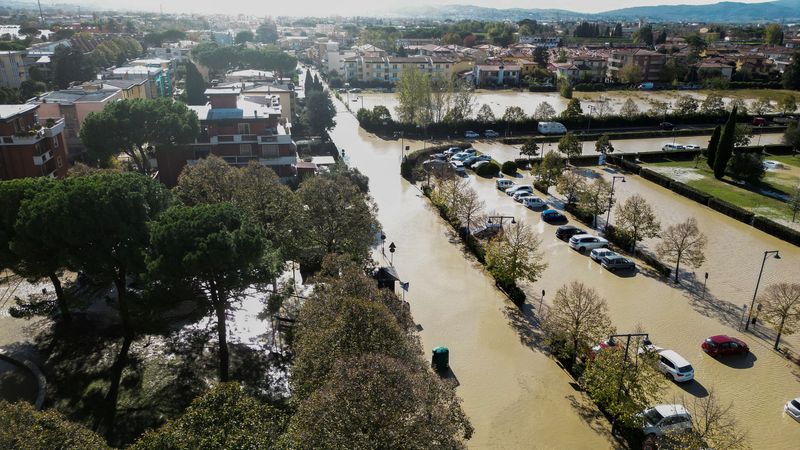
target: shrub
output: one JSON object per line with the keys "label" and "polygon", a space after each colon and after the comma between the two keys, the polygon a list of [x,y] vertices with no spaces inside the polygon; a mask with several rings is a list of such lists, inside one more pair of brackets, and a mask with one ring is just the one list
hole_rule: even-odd
{"label": "shrub", "polygon": [[754,227],[778,238],[791,243],[797,246],[800,246],[800,232],[762,216],[754,216],[752,223]]}
{"label": "shrub", "polygon": [[683,183],[675,181],[671,181],[669,188],[673,191],[688,198],[704,205],[707,205],[711,195],[705,193],[691,187]]}
{"label": "shrub", "polygon": [[534,188],[545,194],[548,194],[548,186],[547,186],[543,183],[534,180],[533,184]]}
{"label": "shrub", "polygon": [[656,172],[650,169],[642,168],[639,173],[640,176],[664,187],[669,189],[672,179],[666,176]]}
{"label": "shrub", "polygon": [[671,267],[664,264],[659,260],[652,253],[644,251],[646,252],[642,252],[638,255],[640,259],[649,265],[659,273],[663,277],[669,277],[671,273]]}
{"label": "shrub", "polygon": [[502,164],[502,166],[501,170],[504,174],[511,175],[515,175],[517,171],[518,167],[516,163],[513,161],[507,161]]}
{"label": "shrub", "polygon": [[708,206],[728,216],[747,224],[752,222],[754,215],[753,213],[730,203],[719,199],[715,197],[711,197],[708,202]]}
{"label": "shrub", "polygon": [[735,152],[728,164],[728,172],[734,179],[746,181],[750,183],[755,183],[761,180],[764,175],[763,158],[760,153],[742,152]]}
{"label": "shrub", "polygon": [[500,166],[494,161],[490,161],[489,164],[484,165],[480,167],[475,171],[477,175],[488,178],[491,177],[495,177],[499,175],[500,170]]}

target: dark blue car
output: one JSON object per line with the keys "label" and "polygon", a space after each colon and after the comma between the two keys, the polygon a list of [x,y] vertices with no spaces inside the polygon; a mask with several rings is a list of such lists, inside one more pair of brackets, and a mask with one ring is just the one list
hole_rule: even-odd
{"label": "dark blue car", "polygon": [[565,223],[568,221],[567,217],[563,215],[563,214],[556,210],[550,209],[542,211],[541,216],[542,220],[548,223]]}

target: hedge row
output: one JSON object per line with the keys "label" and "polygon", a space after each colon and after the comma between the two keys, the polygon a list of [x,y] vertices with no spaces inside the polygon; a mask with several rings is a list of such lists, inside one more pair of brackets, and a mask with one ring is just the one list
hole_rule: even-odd
{"label": "hedge row", "polygon": [[752,212],[746,210],[733,204],[712,196],[708,201],[707,206],[744,223],[751,224],[754,216]]}
{"label": "hedge row", "polygon": [[654,171],[646,168],[642,168],[639,173],[640,176],[662,186],[662,187],[669,188],[673,180],[671,178]]}
{"label": "hedge row", "polygon": [[800,247],[800,231],[793,229],[762,216],[755,216],[751,224],[756,228],[791,243]]}
{"label": "hedge row", "polygon": [[[647,251],[640,251],[636,254],[639,258],[659,273],[663,277],[669,277],[671,273],[671,268],[662,262],[653,254]],[[633,245],[632,240],[626,235],[617,231],[615,226],[608,224],[604,233],[605,238],[610,242],[624,249],[630,249]]]}
{"label": "hedge row", "polygon": [[639,174],[641,169],[641,166],[632,161],[624,159],[622,156],[609,155],[607,159],[608,162],[616,165],[627,171],[632,173]]}
{"label": "hedge row", "polygon": [[704,205],[707,205],[709,201],[712,196],[703,192],[693,188],[683,183],[676,181],[672,181],[669,186],[671,190],[681,195]]}

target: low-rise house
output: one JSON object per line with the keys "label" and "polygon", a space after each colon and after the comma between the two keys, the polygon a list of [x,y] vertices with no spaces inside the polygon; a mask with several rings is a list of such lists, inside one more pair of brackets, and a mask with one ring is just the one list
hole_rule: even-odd
{"label": "low-rise house", "polygon": [[67,145],[63,136],[64,120],[60,118],[41,118],[38,104],[23,104],[21,105],[0,105],[0,180],[46,176],[57,178],[65,177],[67,170]]}
{"label": "low-rise house", "polygon": [[149,80],[149,87],[148,98],[167,97],[171,97],[173,92],[173,84],[170,70],[159,67],[143,66],[127,66],[115,68],[109,72],[104,74],[102,78],[109,79],[134,80]]}
{"label": "low-rise house", "polygon": [[607,61],[607,77],[616,80],[620,80],[619,73],[625,66],[632,65],[640,69],[642,76],[642,81],[650,82],[659,81],[666,59],[666,55],[656,52],[639,48],[625,48],[621,49],[612,49]]}
{"label": "low-rise house", "polygon": [[731,80],[734,71],[734,67],[735,66],[713,61],[702,61],[696,64],[697,72],[698,76],[701,80],[711,78],[723,78],[727,80]]}
{"label": "low-rise house", "polygon": [[297,153],[296,146],[286,128],[280,124],[281,106],[273,103],[267,105],[253,102],[242,96],[241,88],[235,87],[207,89],[205,93],[209,100],[208,105],[188,107],[196,112],[200,121],[200,134],[193,143],[180,146],[176,149],[157,150],[156,156],[159,178],[166,186],[174,186],[182,169],[210,155],[219,156],[232,166],[241,167],[253,162],[269,167],[275,171],[278,176],[285,180],[296,176]]}
{"label": "low-rise house", "polygon": [[519,84],[521,79],[521,66],[517,65],[508,65],[500,64],[498,65],[476,65],[473,72],[473,79],[476,86],[484,87],[499,86],[515,86]]}

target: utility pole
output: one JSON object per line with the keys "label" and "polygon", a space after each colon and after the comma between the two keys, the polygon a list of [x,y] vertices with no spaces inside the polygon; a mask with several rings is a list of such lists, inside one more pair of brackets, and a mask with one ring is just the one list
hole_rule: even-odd
{"label": "utility pole", "polygon": [[40,20],[42,25],[44,25],[44,22],[43,13],[40,0],[37,0],[37,2],[40,14]]}

